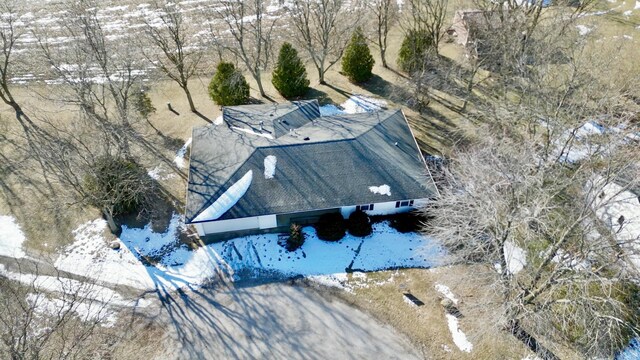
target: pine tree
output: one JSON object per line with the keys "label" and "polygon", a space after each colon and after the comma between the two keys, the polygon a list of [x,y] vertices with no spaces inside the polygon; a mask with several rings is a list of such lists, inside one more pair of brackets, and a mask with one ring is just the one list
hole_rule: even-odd
{"label": "pine tree", "polygon": [[366,81],[372,77],[372,73],[371,71],[375,62],[372,56],[361,28],[357,27],[353,34],[349,44],[346,49],[342,61],[342,72],[348,77],[351,82],[357,83]]}
{"label": "pine tree", "polygon": [[146,119],[153,113],[156,112],[156,108],[153,105],[151,100],[146,91],[141,90],[134,95],[134,105],[137,111]]}
{"label": "pine tree", "polygon": [[407,72],[413,72],[419,70],[425,62],[425,57],[432,44],[428,35],[425,31],[413,30],[409,30],[402,43],[399,51],[397,63],[401,70]]}
{"label": "pine tree", "polygon": [[236,69],[232,63],[222,62],[217,65],[217,70],[208,87],[210,98],[217,104],[223,106],[229,106],[246,104],[249,99],[249,85],[240,71]]}
{"label": "pine tree", "polygon": [[272,83],[281,95],[286,98],[298,97],[303,95],[307,92],[309,84],[305,67],[301,59],[299,58],[297,50],[289,43],[285,41],[280,50],[276,66],[272,74]]}

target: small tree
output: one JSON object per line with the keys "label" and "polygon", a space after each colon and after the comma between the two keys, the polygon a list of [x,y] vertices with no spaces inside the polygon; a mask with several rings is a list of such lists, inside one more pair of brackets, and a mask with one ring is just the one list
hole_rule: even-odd
{"label": "small tree", "polygon": [[224,106],[242,105],[247,103],[249,99],[249,86],[241,72],[237,70],[233,64],[225,62],[222,62],[218,64],[216,73],[212,79],[208,88],[211,99],[219,105]]}
{"label": "small tree", "polygon": [[337,241],[343,238],[346,232],[346,228],[344,219],[340,213],[329,213],[321,216],[315,227],[317,234],[318,238],[328,241]]}
{"label": "small tree", "polygon": [[359,83],[368,80],[372,77],[372,69],[375,62],[372,56],[361,28],[357,27],[353,34],[349,44],[346,49],[342,61],[342,72],[348,77],[351,82]]}
{"label": "small tree", "polygon": [[147,120],[149,116],[156,111],[156,109],[153,105],[150,98],[147,93],[143,89],[135,94],[134,101],[134,105],[136,110]]}
{"label": "small tree", "polygon": [[397,63],[401,70],[410,73],[419,70],[424,63],[424,58],[431,45],[431,41],[428,35],[425,31],[409,30],[405,36],[399,51]]}
{"label": "small tree", "polygon": [[286,247],[288,251],[293,251],[299,248],[303,245],[305,238],[304,234],[302,231],[302,227],[298,224],[292,223],[290,227],[290,232],[289,236],[287,240]]}
{"label": "small tree", "polygon": [[357,237],[364,237],[370,235],[372,232],[372,227],[370,219],[368,215],[364,212],[360,210],[355,210],[349,217],[348,229],[350,234]]}
{"label": "small tree", "polygon": [[272,83],[279,93],[286,98],[298,97],[306,93],[310,82],[307,77],[307,73],[303,62],[299,57],[296,49],[289,43],[285,41],[280,50],[276,66],[273,72]]}
{"label": "small tree", "polygon": [[112,232],[118,233],[120,229],[115,223],[114,216],[138,212],[147,204],[154,186],[145,169],[134,161],[115,156],[107,155],[99,158],[90,166],[83,179],[82,188],[86,202],[100,209],[107,221]]}

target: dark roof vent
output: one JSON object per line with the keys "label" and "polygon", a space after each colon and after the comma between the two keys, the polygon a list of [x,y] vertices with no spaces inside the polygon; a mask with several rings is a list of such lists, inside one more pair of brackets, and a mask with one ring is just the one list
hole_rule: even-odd
{"label": "dark roof vent", "polygon": [[305,141],[309,141],[311,139],[309,137],[305,137],[304,139]]}

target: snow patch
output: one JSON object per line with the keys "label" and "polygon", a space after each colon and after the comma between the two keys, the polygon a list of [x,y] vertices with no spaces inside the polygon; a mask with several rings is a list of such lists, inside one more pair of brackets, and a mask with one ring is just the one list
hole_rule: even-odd
{"label": "snow patch", "polygon": [[385,184],[384,185],[376,186],[370,186],[369,189],[372,193],[377,194],[391,196],[391,190],[389,186]]}
{"label": "snow patch", "polygon": [[152,179],[160,181],[161,180],[167,180],[172,178],[176,176],[176,174],[172,173],[167,173],[167,172],[160,164],[147,172],[148,174]]}
{"label": "snow patch", "polygon": [[22,248],[22,244],[26,240],[25,236],[17,222],[13,216],[0,216],[0,255],[15,258],[22,258],[26,256]]}
{"label": "snow patch", "polygon": [[507,265],[508,271],[512,274],[516,274],[523,269],[526,264],[526,254],[525,250],[521,248],[514,243],[510,241],[506,241],[504,244],[504,254]]}
{"label": "snow patch", "polygon": [[247,129],[233,126],[231,128],[235,130],[241,131],[246,133],[269,139],[273,139],[273,137],[271,134],[267,133],[260,133],[255,131],[251,129]]}
{"label": "snow patch", "polygon": [[435,289],[448,299],[452,301],[453,303],[457,305],[458,304],[458,300],[448,287],[445,285],[439,284],[435,284]]}
{"label": "snow patch", "polygon": [[192,138],[189,138],[182,147],[178,150],[174,159],[174,163],[179,167],[177,168],[185,168],[186,164],[185,157],[187,149],[191,144],[192,142]]}
{"label": "snow patch", "polygon": [[[202,221],[209,221],[218,219],[239,201],[249,188],[252,182],[253,176],[253,171],[249,170],[244,176],[230,187],[212,204],[203,211],[196,217],[192,220],[195,222]],[[266,176],[266,169],[265,174]]]}
{"label": "snow patch", "polygon": [[636,10],[640,9],[640,1],[637,0],[634,7],[634,10]]}
{"label": "snow patch", "polygon": [[264,175],[265,179],[270,179],[274,178],[276,168],[277,160],[276,156],[270,155],[265,157],[264,162]]}
{"label": "snow patch", "polygon": [[[604,186],[602,191],[604,196],[596,201],[596,213],[599,218],[612,229],[619,243],[625,244],[629,251],[629,259],[639,272],[640,270],[640,198],[632,192],[615,183],[609,183]],[[595,181],[604,181],[602,178]],[[622,219],[622,224],[619,223]]]}
{"label": "snow patch", "polygon": [[350,114],[359,113],[371,112],[379,110],[386,106],[387,102],[386,101],[362,95],[354,94],[340,106],[344,109],[344,113]]}
{"label": "snow patch", "polygon": [[320,115],[323,116],[331,116],[343,114],[345,113],[343,110],[336,106],[332,104],[330,104],[326,105],[320,106]]}
{"label": "snow patch", "polygon": [[583,36],[584,36],[590,33],[593,29],[584,25],[576,25],[576,29],[577,28],[580,35]]}
{"label": "snow patch", "polygon": [[56,298],[50,298],[42,294],[29,293],[25,299],[34,308],[35,312],[43,315],[56,317],[68,310],[81,320],[86,322],[90,321],[99,323],[103,327],[111,327],[115,325],[117,317],[114,311],[107,306],[98,302],[75,301],[71,302]]}
{"label": "snow patch", "polygon": [[473,347],[472,343],[468,341],[466,336],[459,328],[458,319],[453,315],[449,314],[445,314],[448,322],[448,326],[455,344],[460,350],[468,353],[472,351]]}

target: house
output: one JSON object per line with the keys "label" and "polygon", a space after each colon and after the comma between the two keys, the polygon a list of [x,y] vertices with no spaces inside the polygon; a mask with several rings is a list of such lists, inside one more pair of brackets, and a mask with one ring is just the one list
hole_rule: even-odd
{"label": "house", "polygon": [[448,32],[456,38],[455,42],[465,47],[466,48],[472,40],[470,36],[474,29],[484,23],[485,19],[485,12],[482,10],[457,10],[454,15],[453,22]]}
{"label": "house", "polygon": [[186,224],[193,224],[200,236],[214,234],[223,235],[230,232],[234,235],[287,230],[291,223],[308,224],[314,222],[324,213],[339,212],[346,218],[358,208],[370,214],[388,214],[407,211],[428,201],[437,191],[406,119],[401,110],[385,110],[367,113],[321,116],[318,102],[314,100],[280,104],[236,106],[223,108],[223,124],[193,128],[186,210]]}

